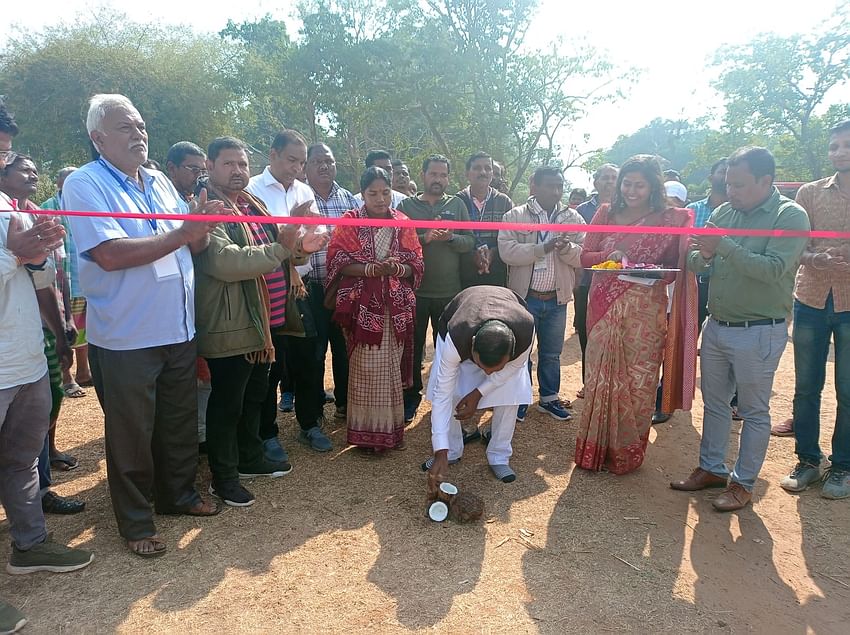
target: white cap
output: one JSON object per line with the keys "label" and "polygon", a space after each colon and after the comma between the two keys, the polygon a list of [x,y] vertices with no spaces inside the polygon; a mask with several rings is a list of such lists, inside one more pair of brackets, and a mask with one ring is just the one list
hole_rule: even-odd
{"label": "white cap", "polygon": [[681,182],[675,181],[666,181],[664,186],[667,197],[675,197],[679,199],[684,203],[688,200],[687,188]]}

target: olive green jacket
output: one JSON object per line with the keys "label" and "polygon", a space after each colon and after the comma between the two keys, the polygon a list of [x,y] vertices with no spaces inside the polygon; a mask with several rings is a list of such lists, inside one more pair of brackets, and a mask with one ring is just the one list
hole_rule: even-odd
{"label": "olive green jacket", "polygon": [[[264,245],[253,245],[249,239],[246,223],[224,223],[210,232],[209,248],[194,256],[196,281],[195,296],[196,330],[199,355],[210,359],[236,356],[263,350],[265,343],[265,323],[268,307],[263,307],[264,298],[261,289],[260,277],[283,265],[284,271],[288,272],[287,260],[291,258],[298,265],[309,259],[298,247],[294,253],[277,242]],[[271,233],[276,236],[276,227]]]}

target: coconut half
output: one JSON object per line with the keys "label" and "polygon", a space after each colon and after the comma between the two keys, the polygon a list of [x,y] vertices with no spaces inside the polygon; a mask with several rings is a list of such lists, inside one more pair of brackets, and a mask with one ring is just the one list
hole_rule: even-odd
{"label": "coconut half", "polygon": [[449,510],[447,504],[441,501],[436,501],[429,506],[428,515],[431,520],[437,522],[443,522],[448,516]]}
{"label": "coconut half", "polygon": [[443,482],[445,483],[441,483],[439,489],[445,494],[449,496],[454,496],[458,494],[458,489],[454,484]]}

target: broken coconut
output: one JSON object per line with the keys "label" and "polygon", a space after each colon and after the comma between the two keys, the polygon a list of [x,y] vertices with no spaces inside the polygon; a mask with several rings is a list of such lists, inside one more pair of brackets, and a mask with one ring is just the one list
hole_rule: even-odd
{"label": "broken coconut", "polygon": [[473,494],[466,492],[461,492],[454,497],[451,503],[449,511],[452,519],[458,522],[471,522],[479,520],[483,516],[484,510],[484,503],[481,498]]}
{"label": "broken coconut", "polygon": [[444,482],[440,484],[437,494],[437,498],[450,506],[452,501],[458,494],[458,488],[453,484]]}
{"label": "broken coconut", "polygon": [[435,501],[428,507],[428,517],[433,521],[438,522],[442,522],[448,517],[449,511],[448,505],[442,501]]}

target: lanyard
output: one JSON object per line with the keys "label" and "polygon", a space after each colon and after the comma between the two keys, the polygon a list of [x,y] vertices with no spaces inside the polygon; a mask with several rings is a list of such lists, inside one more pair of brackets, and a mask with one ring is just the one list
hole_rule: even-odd
{"label": "lanyard", "polygon": [[[127,186],[127,176],[122,174],[119,175],[108,163],[99,157],[98,163],[102,165],[118,183],[126,194],[131,197],[136,204],[144,208],[150,214],[156,213],[152,195],[152,187],[145,188],[142,193],[134,187]],[[157,232],[157,221],[154,217],[147,220],[155,235]],[[141,200],[138,195],[142,195]]]}
{"label": "lanyard", "polygon": [[[547,212],[541,208],[540,208],[545,217],[548,222],[553,222],[553,219],[557,217],[560,212],[558,205],[556,204],[555,208],[552,211],[551,215],[547,214]],[[549,236],[549,231],[538,230],[538,236],[537,243],[543,242],[545,243]],[[536,222],[540,225],[539,215],[534,212],[534,217]]]}

